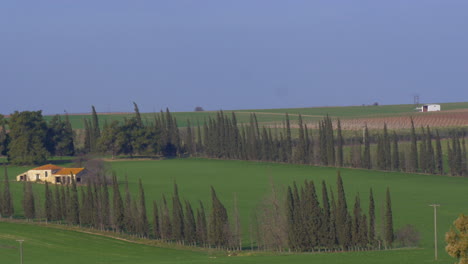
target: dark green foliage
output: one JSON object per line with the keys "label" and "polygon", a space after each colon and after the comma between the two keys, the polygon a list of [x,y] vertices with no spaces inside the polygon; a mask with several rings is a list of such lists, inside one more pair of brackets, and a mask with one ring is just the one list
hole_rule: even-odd
{"label": "dark green foliage", "polygon": [[362,219],[361,211],[359,194],[357,194],[355,200],[354,208],[353,211],[352,232],[352,243],[355,245],[362,245],[361,237],[362,229],[366,229],[368,227],[363,227],[361,226],[362,222],[361,217]]}
{"label": "dark green foliage", "polygon": [[394,238],[393,220],[392,211],[392,207],[391,202],[390,191],[388,187],[387,188],[386,196],[385,211],[385,241],[387,246],[391,248]]}
{"label": "dark green foliage", "polygon": [[177,240],[178,241],[183,241],[184,239],[184,217],[182,205],[180,201],[178,190],[178,187],[176,183],[174,183],[174,193],[172,199],[172,203],[173,207],[172,212],[172,233],[173,239]]}
{"label": "dark green foliage", "polygon": [[47,149],[52,156],[70,156],[74,155],[75,151],[73,137],[73,131],[67,114],[64,122],[59,115],[55,115],[48,124],[47,136],[46,145]]}
{"label": "dark green foliage", "polygon": [[187,201],[185,201],[185,212],[184,231],[185,241],[190,244],[195,244],[197,240],[196,225],[195,217],[193,211],[191,204]]}
{"label": "dark green foliage", "polygon": [[408,170],[414,172],[418,171],[418,163],[419,165],[418,158],[417,138],[415,130],[414,123],[413,119],[411,117],[411,147],[410,151],[409,164],[407,164],[407,169],[410,169]]}
{"label": "dark green foliage", "polygon": [[7,134],[6,126],[7,122],[4,118],[4,116],[0,114],[0,155],[7,155],[8,150],[9,138],[9,134]]}
{"label": "dark green foliage", "polygon": [[343,165],[343,150],[344,140],[342,134],[341,123],[339,119],[338,118],[337,127],[337,155],[336,159],[337,163],[335,164],[339,167],[342,167]]}
{"label": "dark green foliage", "polygon": [[400,169],[400,159],[398,143],[398,137],[395,131],[393,132],[392,157],[392,170],[399,171]]}
{"label": "dark green foliage", "polygon": [[4,166],[4,180],[2,197],[0,201],[0,211],[0,215],[4,217],[12,217],[14,213],[14,210],[13,201],[9,185],[9,181],[7,168],[8,167]]}
{"label": "dark green foliage", "polygon": [[79,221],[80,217],[78,194],[76,183],[74,176],[72,174],[72,183],[71,187],[68,211],[67,215],[69,219],[68,218],[69,223],[74,224],[76,225],[80,223]]}
{"label": "dark green foliage", "polygon": [[368,240],[371,245],[374,244],[375,240],[375,227],[376,229],[375,222],[375,205],[372,188],[370,189],[369,200],[369,213],[368,211],[369,219],[369,225],[368,236]]}
{"label": "dark green foliage", "polygon": [[47,221],[51,221],[53,218],[53,214],[55,209],[54,206],[53,196],[51,191],[49,188],[49,184],[47,181],[45,184],[45,202],[44,206],[45,212],[45,217]]}
{"label": "dark green foliage", "polygon": [[211,187],[212,208],[209,219],[209,228],[208,233],[209,243],[214,246],[219,247],[225,247],[229,245],[230,231],[227,212],[224,206],[221,202],[217,197],[216,193],[213,187]]}
{"label": "dark green foliage", "polygon": [[153,233],[153,238],[155,239],[159,239],[161,238],[160,227],[160,223],[158,206],[156,201],[153,201],[153,223],[152,227]]}
{"label": "dark green foliage", "polygon": [[46,148],[47,125],[42,116],[42,111],[26,111],[20,112],[16,111],[10,116],[9,123],[10,130],[9,135],[11,140],[8,147],[9,148],[8,155],[10,161],[15,165],[38,164],[45,163],[49,154]]}
{"label": "dark green foliage", "polygon": [[161,227],[161,238],[167,240],[171,240],[172,238],[172,227],[170,215],[166,199],[164,195],[162,197],[162,208]]}
{"label": "dark green foliage", "polygon": [[139,182],[139,209],[138,207],[139,212],[138,221],[140,222],[139,225],[140,229],[138,233],[144,237],[148,237],[149,235],[149,225],[146,211],[146,207],[145,196],[142,182],[140,177]]}
{"label": "dark green foliage", "polygon": [[55,198],[54,202],[55,204],[54,209],[54,214],[53,216],[54,220],[62,220],[63,218],[64,213],[62,212],[64,211],[63,209],[62,199],[60,191],[59,186],[57,183],[55,186]]}
{"label": "dark green foliage", "polygon": [[128,184],[128,179],[126,174],[125,179],[125,192],[124,213],[124,220],[125,230],[130,233],[135,233],[136,231],[136,226],[137,224],[135,220],[136,215],[134,214],[134,210],[138,209],[137,208],[133,206],[133,203],[131,195]]}
{"label": "dark green foliage", "polygon": [[364,151],[362,160],[363,168],[371,169],[372,165],[371,161],[370,148],[370,143],[369,132],[366,124],[364,134]]}
{"label": "dark green foliage", "polygon": [[115,175],[114,174],[112,179],[113,187],[113,224],[114,228],[117,232],[121,232],[125,227],[124,207],[117,179]]}
{"label": "dark green foliage", "polygon": [[438,174],[444,174],[443,157],[441,142],[441,141],[438,129],[437,131],[436,129],[436,149],[435,160],[435,164],[436,168],[435,169]]}
{"label": "dark green foliage", "polygon": [[199,245],[204,245],[207,243],[208,239],[208,230],[207,225],[206,216],[203,204],[200,200],[200,206],[198,210],[197,208],[197,221],[196,225],[197,241]]}
{"label": "dark green foliage", "polygon": [[32,187],[32,184],[29,180],[28,182],[24,182],[23,187],[23,201],[22,201],[24,213],[25,218],[29,220],[34,219],[36,216],[35,203],[34,195]]}
{"label": "dark green foliage", "polygon": [[350,223],[351,223],[349,214],[347,209],[347,205],[345,193],[342,179],[339,171],[338,170],[337,183],[337,193],[338,199],[337,201],[336,226],[338,242],[341,247],[346,248],[351,245],[351,232],[350,227],[351,229]]}

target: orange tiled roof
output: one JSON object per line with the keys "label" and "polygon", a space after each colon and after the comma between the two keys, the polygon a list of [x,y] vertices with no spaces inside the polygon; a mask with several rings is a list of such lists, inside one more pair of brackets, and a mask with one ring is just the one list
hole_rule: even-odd
{"label": "orange tiled roof", "polygon": [[61,168],[60,170],[52,174],[55,175],[70,175],[72,172],[75,175],[79,173],[85,169],[83,168]]}
{"label": "orange tiled roof", "polygon": [[64,167],[57,166],[52,164],[49,164],[45,165],[31,169],[34,170],[59,170],[63,168]]}

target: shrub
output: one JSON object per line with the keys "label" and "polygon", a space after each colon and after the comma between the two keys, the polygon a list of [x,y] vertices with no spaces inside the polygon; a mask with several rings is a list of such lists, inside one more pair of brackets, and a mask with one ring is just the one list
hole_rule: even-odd
{"label": "shrub", "polygon": [[395,234],[396,240],[396,241],[400,246],[407,247],[411,247],[418,246],[420,239],[420,234],[413,225],[408,224],[403,227],[397,230]]}

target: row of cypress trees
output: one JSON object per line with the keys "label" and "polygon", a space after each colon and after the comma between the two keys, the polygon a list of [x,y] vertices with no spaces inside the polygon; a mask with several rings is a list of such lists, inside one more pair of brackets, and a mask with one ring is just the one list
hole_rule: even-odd
{"label": "row of cypress trees", "polygon": [[286,209],[287,223],[288,245],[292,250],[299,251],[310,251],[324,249],[328,250],[340,248],[346,250],[359,247],[360,248],[376,247],[379,242],[383,242],[386,246],[391,247],[394,239],[392,209],[389,188],[387,192],[385,210],[384,226],[382,237],[376,238],[375,204],[372,189],[370,190],[368,216],[366,215],[361,207],[360,197],[358,193],[355,198],[354,206],[351,212],[348,210],[343,183],[341,176],[338,173],[337,180],[337,200],[330,189],[331,201],[330,201],[325,181],[322,182],[322,206],[321,206],[315,190],[315,186],[313,181],[306,181],[303,186],[299,190],[295,182],[292,187],[288,186],[286,199],[287,203]]}
{"label": "row of cypress trees", "polygon": [[[115,174],[109,184],[105,177],[101,176],[96,180],[78,188],[75,181],[65,186],[56,185],[53,188],[46,182],[44,200],[40,199],[33,193],[32,182],[24,182],[22,206],[24,211],[24,217],[29,220],[40,219],[51,222],[75,225],[103,230],[111,230],[144,238],[148,238],[183,244],[222,248],[238,248],[240,239],[240,223],[231,225],[228,218],[227,210],[218,198],[215,190],[211,186],[211,198],[212,206],[207,217],[202,201],[198,203],[199,207],[195,211],[190,202],[185,199],[182,204],[179,194],[177,184],[174,184],[174,191],[171,204],[163,194],[161,202],[153,201],[152,206],[152,222],[148,216],[143,184],[140,178],[139,183],[139,192],[136,200],[130,192],[127,179],[125,180],[123,194]],[[1,206],[5,208],[7,204],[2,200]],[[12,216],[12,212],[4,215],[5,216]],[[232,217],[239,218],[238,214]],[[9,193],[7,189],[3,194]]]}

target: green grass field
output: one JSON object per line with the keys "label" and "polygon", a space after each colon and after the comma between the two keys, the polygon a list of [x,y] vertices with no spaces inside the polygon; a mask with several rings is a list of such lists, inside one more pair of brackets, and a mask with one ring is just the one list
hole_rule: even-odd
{"label": "green grass field", "polygon": [[[414,114],[414,105],[408,104],[404,105],[359,106],[327,107],[294,108],[278,109],[262,109],[240,110],[226,110],[225,113],[229,114],[234,111],[236,113],[239,123],[248,123],[249,119],[250,113],[256,113],[259,122],[264,123],[272,123],[285,121],[285,113],[290,114],[290,120],[298,120],[298,114],[302,114],[305,120],[310,122],[320,120],[328,114],[332,117],[344,119],[371,117],[383,117],[405,115],[409,115]],[[179,127],[186,127],[188,119],[194,126],[198,122],[203,123],[205,119],[216,116],[217,111],[207,111],[203,112],[172,112],[177,119]],[[100,114],[98,113],[101,126],[105,121],[110,122],[114,120],[122,120],[132,117],[134,113],[122,113],[108,114],[104,113]],[[76,115],[69,115],[70,120],[74,129],[82,129],[84,126],[83,119],[92,117],[86,114],[78,114]],[[468,108],[468,102],[463,102],[459,103],[441,103],[442,110],[447,110],[464,109]],[[142,113],[142,118],[150,123],[154,119],[154,113]],[[47,120],[52,118],[52,116],[45,116]]]}
{"label": "green grass field", "polygon": [[[153,248],[148,246],[130,244],[107,238],[97,238],[91,235],[19,224],[0,223],[0,262],[13,259],[18,252],[1,245],[15,245],[15,239],[21,237],[27,240],[31,240],[30,251],[34,256],[29,263],[62,263],[74,251],[80,256],[89,251],[88,256],[82,256],[80,264],[86,261],[93,263],[180,263],[188,262],[195,263],[310,263],[433,263],[433,211],[429,204],[436,202],[442,205],[438,210],[439,250],[442,260],[436,263],[451,263],[455,262],[444,251],[443,236],[459,213],[466,213],[466,204],[468,197],[466,190],[468,179],[444,176],[410,174],[348,169],[341,169],[348,199],[348,208],[352,208],[352,201],[356,193],[360,192],[363,209],[367,212],[369,188],[373,187],[377,206],[376,213],[379,214],[387,186],[391,188],[394,220],[396,230],[404,224],[414,224],[422,235],[420,249],[409,249],[380,252],[366,252],[327,254],[302,254],[291,256],[263,256],[225,257],[209,258],[209,253],[192,252]],[[119,161],[110,163],[121,181],[127,173],[132,191],[136,195],[138,177],[143,180],[148,205],[151,200],[160,200],[162,194],[171,195],[174,180],[178,183],[181,197],[193,202],[201,200],[209,207],[209,185],[214,186],[221,200],[230,212],[232,208],[234,193],[237,193],[242,221],[245,247],[249,245],[249,237],[247,233],[250,216],[255,209],[258,201],[268,193],[271,178],[277,186],[286,186],[294,181],[302,182],[306,179],[313,179],[317,186],[321,180],[326,180],[328,184],[335,186],[336,176],[336,168],[237,161],[194,159],[154,161]],[[20,205],[21,184],[12,183],[11,187],[14,194],[17,214],[21,214]],[[8,170],[11,177],[29,168],[13,167]],[[35,192],[41,193],[44,185],[35,185]],[[47,250],[51,250],[55,257],[48,258]]]}

